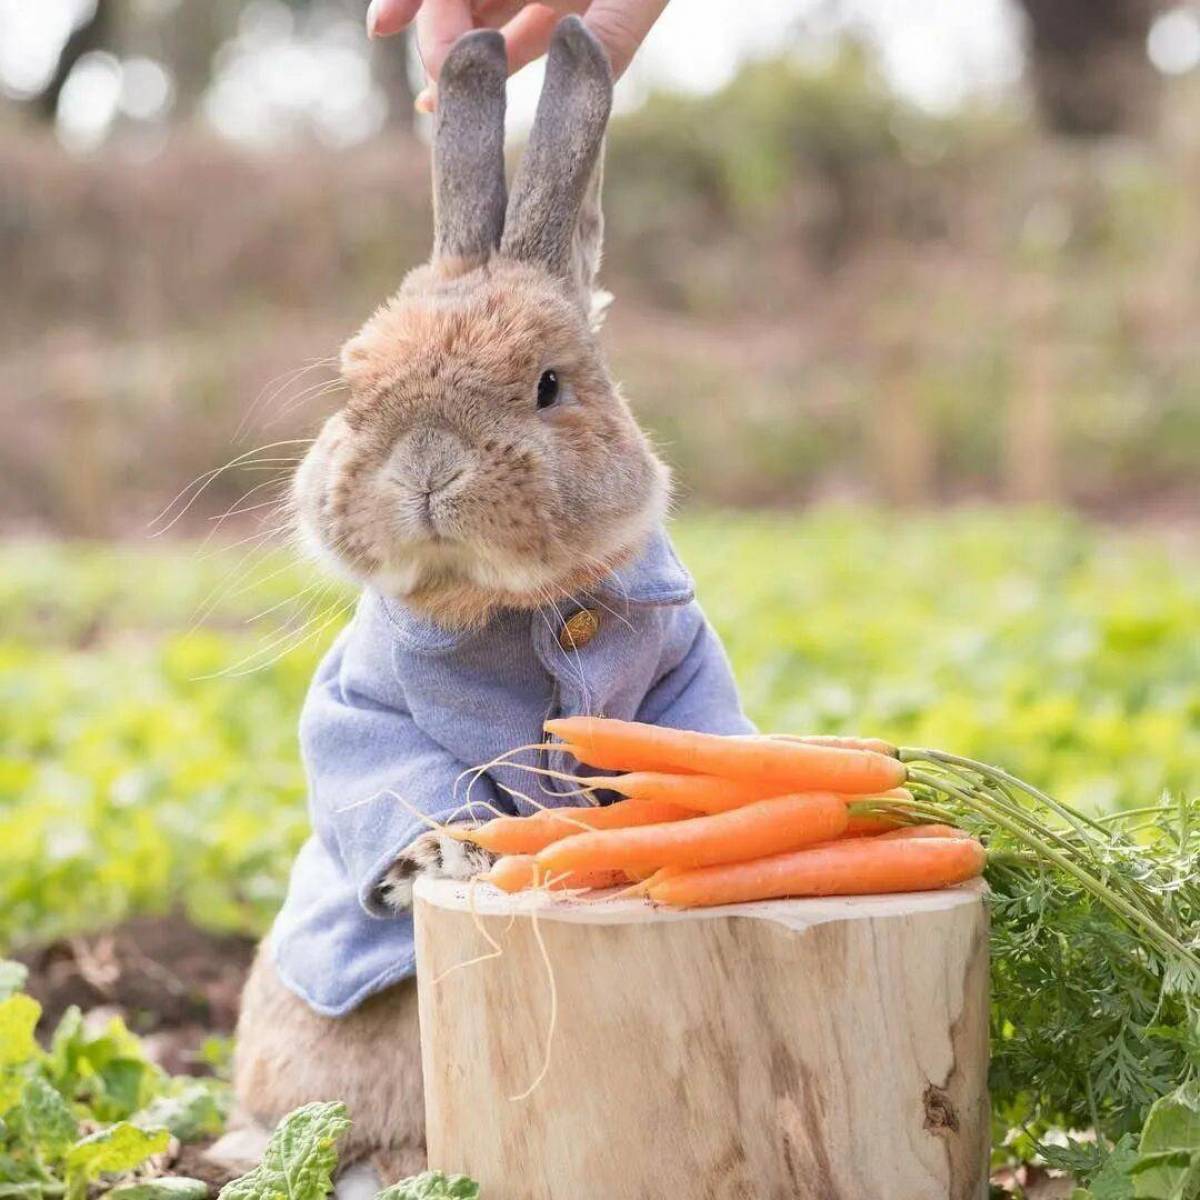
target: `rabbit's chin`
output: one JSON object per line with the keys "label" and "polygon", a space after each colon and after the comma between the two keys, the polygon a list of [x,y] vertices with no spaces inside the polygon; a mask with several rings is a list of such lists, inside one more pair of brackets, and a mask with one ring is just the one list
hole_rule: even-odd
{"label": "rabbit's chin", "polygon": [[301,518],[298,525],[300,543],[310,556],[330,573],[375,590],[402,603],[443,626],[457,628],[481,624],[499,608],[535,608],[577,594],[636,556],[662,514],[656,506],[632,518],[585,554],[557,563],[516,558],[494,548],[481,550],[462,542],[447,540],[413,542],[393,549],[387,561],[373,568],[350,560],[329,547],[310,523]]}

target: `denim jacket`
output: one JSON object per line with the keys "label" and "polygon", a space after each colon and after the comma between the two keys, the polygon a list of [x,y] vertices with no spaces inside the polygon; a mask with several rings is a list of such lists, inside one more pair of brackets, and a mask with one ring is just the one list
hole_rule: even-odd
{"label": "denim jacket", "polygon": [[[412,917],[383,908],[374,890],[399,853],[434,821],[470,819],[464,773],[516,747],[543,741],[542,722],[550,716],[593,714],[725,734],[750,732],[724,651],[694,598],[693,582],[660,529],[639,557],[567,603],[535,610],[502,610],[480,629],[448,631],[372,590],[364,592],[353,619],[321,662],[304,706],[300,727],[313,831],[294,864],[287,896],[270,939],[281,980],[319,1013],[338,1017],[415,970]],[[475,820],[488,818],[483,804],[504,812],[525,814],[532,806],[497,786],[498,782],[550,804],[571,785],[496,766],[470,788]],[[564,752],[529,751],[522,760],[578,773],[580,765]],[[583,608],[596,619],[584,621],[591,639],[563,636],[563,624]]]}

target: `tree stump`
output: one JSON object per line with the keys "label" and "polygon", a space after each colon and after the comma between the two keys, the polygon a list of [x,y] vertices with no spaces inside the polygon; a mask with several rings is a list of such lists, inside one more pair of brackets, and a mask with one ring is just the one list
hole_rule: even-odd
{"label": "tree stump", "polygon": [[[510,897],[485,886],[421,880],[415,902],[420,1010],[430,1166],[475,1177],[486,1200],[661,1200],[681,1194],[701,1200],[978,1200],[985,1196],[989,1145],[987,1082],[988,956],[982,885],[905,896],[783,901],[682,912],[664,911],[639,900],[573,900],[539,894]],[[553,995],[546,960],[553,969],[556,1019],[544,1074]]]}

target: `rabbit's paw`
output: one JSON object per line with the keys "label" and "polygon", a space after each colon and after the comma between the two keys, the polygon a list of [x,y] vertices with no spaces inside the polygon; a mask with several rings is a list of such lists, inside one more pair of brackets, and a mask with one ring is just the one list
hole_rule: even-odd
{"label": "rabbit's paw", "polygon": [[489,869],[496,856],[470,842],[461,841],[438,830],[429,830],[421,835],[403,851],[378,885],[377,894],[382,904],[395,911],[404,911],[411,907],[413,886],[417,876],[466,880]]}

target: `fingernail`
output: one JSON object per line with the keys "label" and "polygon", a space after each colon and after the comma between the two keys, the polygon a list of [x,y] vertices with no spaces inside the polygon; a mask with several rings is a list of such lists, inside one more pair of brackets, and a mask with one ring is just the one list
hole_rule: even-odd
{"label": "fingernail", "polygon": [[436,106],[436,90],[432,84],[422,89],[415,99],[414,106],[417,112],[424,114],[432,114]]}
{"label": "fingernail", "polygon": [[370,0],[366,15],[366,29],[368,37],[375,37],[378,17],[378,8],[379,0]]}

